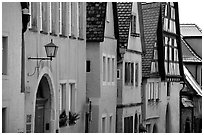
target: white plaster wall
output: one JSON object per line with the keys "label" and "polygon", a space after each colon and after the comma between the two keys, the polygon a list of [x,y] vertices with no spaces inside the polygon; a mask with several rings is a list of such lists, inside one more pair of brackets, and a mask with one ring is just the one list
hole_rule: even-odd
{"label": "white plaster wall", "polygon": [[[85,35],[86,29],[86,24],[84,19],[84,31],[83,35],[85,40],[79,40],[78,38],[74,39],[70,39],[69,37],[65,37],[53,36],[49,34],[43,34],[39,32],[34,32],[28,29],[25,34],[26,58],[30,56],[31,57],[46,57],[46,53],[45,50],[44,45],[48,44],[53,38],[53,43],[59,47],[58,49],[57,56],[51,61],[43,61],[38,65],[40,65],[39,72],[40,74],[44,68],[50,69],[49,70],[53,80],[53,90],[55,94],[53,97],[55,102],[54,104],[55,106],[53,110],[53,114],[51,122],[51,132],[56,132],[57,129],[59,129],[59,132],[76,132],[80,133],[85,131],[85,115],[86,107],[85,109],[86,103],[86,70],[85,72],[86,66],[86,33]],[[62,81],[66,82],[66,90],[69,91],[69,83],[74,82],[76,87],[76,113],[80,113],[80,119],[76,121],[76,125],[72,126],[68,126],[63,128],[59,128],[59,117],[60,113],[59,109],[59,96],[60,82]],[[26,76],[27,85],[26,104],[26,110],[25,114],[32,114],[32,128],[34,133],[34,120],[35,96],[38,86],[38,82],[41,78],[38,77],[38,70],[33,76]],[[33,60],[26,60],[26,73],[32,74],[37,66],[37,61]],[[68,111],[68,101],[66,110]],[[85,18],[86,18],[85,13],[87,12],[83,12]],[[86,9],[84,6],[84,11]]]}
{"label": "white plaster wall", "polygon": [[[142,59],[140,54],[130,53],[132,52],[126,52],[124,56],[123,67],[123,74],[125,74],[125,62],[131,62],[138,63],[138,86],[133,85],[131,86],[125,85],[125,76],[123,76],[123,80],[122,84],[123,82],[122,93],[122,102],[123,104],[134,103],[141,103],[141,87],[142,75],[142,71],[141,73],[142,69],[141,60]],[[136,80],[132,81],[135,82],[135,81]],[[134,75],[135,77],[135,74]]]}
{"label": "white plaster wall", "polygon": [[[140,37],[134,37],[130,35],[132,33],[130,32],[129,32],[128,48],[128,49],[135,50],[141,52],[142,52],[141,39]],[[136,14],[136,33],[140,34],[140,26],[139,21],[138,8],[138,4],[137,2],[133,2],[132,12],[135,16]],[[129,31],[130,31],[131,31],[131,27],[130,26]]]}
{"label": "white plaster wall", "polygon": [[6,112],[7,118],[6,116],[7,121],[6,126],[6,132],[23,132],[24,130],[24,95],[21,91],[21,54],[22,32],[22,17],[21,6],[19,2],[3,2],[2,5],[2,36],[8,36],[8,65],[7,67],[8,75],[2,75],[2,107],[6,107]]}

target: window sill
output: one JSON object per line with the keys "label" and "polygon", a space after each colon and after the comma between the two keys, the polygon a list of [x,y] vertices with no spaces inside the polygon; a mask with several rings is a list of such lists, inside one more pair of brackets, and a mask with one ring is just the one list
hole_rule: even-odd
{"label": "window sill", "polygon": [[78,40],[84,40],[84,38],[80,37],[78,37]]}
{"label": "window sill", "polygon": [[72,35],[73,36],[69,36],[70,39],[76,39],[76,37]]}
{"label": "window sill", "polygon": [[37,28],[28,28],[29,31],[33,32],[37,32]]}
{"label": "window sill", "polygon": [[59,37],[63,38],[67,38],[67,36],[60,34]]}
{"label": "window sill", "polygon": [[50,33],[51,36],[56,36],[58,35],[54,33]]}
{"label": "window sill", "polygon": [[48,33],[49,32],[41,31],[39,32],[42,34],[43,34],[47,35]]}

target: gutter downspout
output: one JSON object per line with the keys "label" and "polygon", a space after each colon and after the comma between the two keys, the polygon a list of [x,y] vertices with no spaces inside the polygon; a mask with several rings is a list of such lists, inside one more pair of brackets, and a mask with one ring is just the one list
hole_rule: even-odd
{"label": "gutter downspout", "polygon": [[183,86],[180,91],[179,94],[179,101],[180,115],[180,120],[179,124],[180,122],[179,126],[180,125],[179,129],[179,133],[181,133],[181,128],[182,124],[181,126],[182,116],[182,112],[181,114],[182,110],[181,107],[182,95],[181,96],[182,90],[183,90],[185,86],[185,82],[184,82],[179,83],[184,85]]}
{"label": "gutter downspout", "polygon": [[21,55],[21,93],[24,93],[25,91],[25,46],[24,37],[24,33],[27,29],[27,25],[30,20],[29,9],[29,3],[27,2],[21,2],[22,18],[22,45],[21,52],[22,50]]}

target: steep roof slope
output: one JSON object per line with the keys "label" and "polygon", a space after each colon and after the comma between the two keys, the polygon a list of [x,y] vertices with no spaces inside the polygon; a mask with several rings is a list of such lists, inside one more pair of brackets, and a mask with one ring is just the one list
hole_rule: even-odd
{"label": "steep roof slope", "polygon": [[105,2],[87,2],[86,8],[87,8],[86,25],[86,39],[87,41],[91,41],[102,42],[104,39],[105,20],[106,14],[106,7],[107,3]]}
{"label": "steep roof slope", "polygon": [[160,7],[160,3],[147,3],[142,5],[143,22],[144,28],[144,37],[146,49],[146,53],[145,54],[142,58],[142,70],[143,76],[148,76],[150,72],[151,68],[151,63],[153,56],[153,51],[154,45],[157,39],[157,34],[156,36],[157,31],[157,27],[159,18]]}
{"label": "steep roof slope", "polygon": [[119,34],[119,42],[122,43],[127,43],[128,41],[129,31],[131,18],[132,6],[132,2],[118,2],[117,5],[118,18]]}

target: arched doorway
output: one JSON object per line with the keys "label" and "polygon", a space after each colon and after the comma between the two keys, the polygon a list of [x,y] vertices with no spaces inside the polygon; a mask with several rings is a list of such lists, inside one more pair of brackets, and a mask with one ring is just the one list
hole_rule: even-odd
{"label": "arched doorway", "polygon": [[170,133],[170,115],[169,108],[169,104],[167,104],[166,113],[166,133]]}
{"label": "arched doorway", "polygon": [[158,133],[156,124],[154,124],[153,129],[153,133]]}
{"label": "arched doorway", "polygon": [[43,76],[39,84],[36,95],[35,113],[35,127],[34,132],[37,133],[48,133],[50,132],[50,128],[51,110],[51,98],[50,87],[47,78],[44,76]]}

